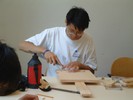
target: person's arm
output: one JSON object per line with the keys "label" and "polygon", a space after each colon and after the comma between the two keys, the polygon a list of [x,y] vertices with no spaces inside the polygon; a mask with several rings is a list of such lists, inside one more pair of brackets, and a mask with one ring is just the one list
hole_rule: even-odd
{"label": "person's arm", "polygon": [[32,43],[27,41],[24,41],[19,44],[19,49],[25,52],[30,53],[36,53],[40,54],[44,52],[46,49],[46,48],[39,46],[37,46]]}
{"label": "person's arm", "polygon": [[34,53],[43,54],[44,57],[48,63],[53,64],[53,65],[58,64],[62,65],[60,61],[56,55],[52,52],[48,50],[44,47],[40,46],[37,46],[30,42],[24,41],[20,43],[19,48],[21,50],[28,53]]}
{"label": "person's arm", "polygon": [[89,66],[85,65],[81,63],[80,64],[80,68],[78,69],[82,69],[89,70],[94,74],[94,70]]}

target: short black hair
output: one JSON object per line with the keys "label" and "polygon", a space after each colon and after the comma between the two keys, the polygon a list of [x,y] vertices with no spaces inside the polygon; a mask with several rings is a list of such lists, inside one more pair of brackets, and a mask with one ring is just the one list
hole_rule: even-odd
{"label": "short black hair", "polygon": [[66,16],[67,25],[72,24],[76,27],[81,31],[82,31],[86,28],[88,28],[90,20],[88,13],[85,11],[85,9],[77,7],[72,7],[74,8],[70,9]]}
{"label": "short black hair", "polygon": [[19,84],[19,82],[21,79],[21,68],[19,60],[17,54],[16,54],[14,49],[6,44],[1,42],[0,43],[0,93],[1,97],[3,95],[7,95],[15,91],[16,91],[17,88]]}

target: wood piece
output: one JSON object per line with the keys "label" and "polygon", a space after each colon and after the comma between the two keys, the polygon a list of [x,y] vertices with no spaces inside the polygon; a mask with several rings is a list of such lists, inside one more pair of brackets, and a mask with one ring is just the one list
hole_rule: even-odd
{"label": "wood piece", "polygon": [[52,96],[50,96],[42,94],[37,94],[38,96],[42,96],[50,98],[55,98]]}
{"label": "wood piece", "polygon": [[123,81],[127,83],[133,82],[133,77],[131,78],[124,78]]}
{"label": "wood piece", "polygon": [[127,88],[128,87],[132,87],[133,89],[133,82],[128,82],[130,83],[126,83]]}
{"label": "wood piece", "polygon": [[81,96],[86,97],[90,97],[92,94],[89,89],[84,82],[75,82],[75,85],[78,91],[80,92]]}
{"label": "wood piece", "polygon": [[99,78],[98,80],[94,75],[95,74],[93,74],[88,70],[80,70],[76,72],[72,72],[59,70],[58,72],[57,70],[57,74],[59,79],[62,83],[73,83],[78,82],[93,83],[98,83],[99,82]]}

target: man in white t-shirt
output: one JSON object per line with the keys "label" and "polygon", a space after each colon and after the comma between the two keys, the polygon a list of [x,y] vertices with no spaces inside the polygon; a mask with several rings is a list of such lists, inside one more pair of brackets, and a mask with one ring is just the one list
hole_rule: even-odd
{"label": "man in white t-shirt", "polygon": [[95,50],[92,39],[88,34],[84,33],[84,31],[87,27],[88,28],[90,20],[88,13],[82,8],[74,7],[67,13],[66,18],[66,27],[57,27],[46,29],[42,32],[33,36],[26,40],[21,43],[20,44],[20,50],[31,53],[37,53],[37,54],[42,56],[48,63],[48,66],[47,75],[50,76],[56,77],[56,70],[60,69],[64,69],[70,71],[76,71],[82,69],[90,70],[93,74],[97,67],[96,61],[96,57]]}

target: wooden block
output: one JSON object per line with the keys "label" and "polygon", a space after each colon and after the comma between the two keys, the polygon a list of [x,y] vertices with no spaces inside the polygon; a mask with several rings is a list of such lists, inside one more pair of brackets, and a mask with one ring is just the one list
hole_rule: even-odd
{"label": "wooden block", "polygon": [[78,91],[80,92],[81,96],[86,97],[90,97],[92,94],[89,89],[84,82],[75,82],[75,85]]}
{"label": "wooden block", "polygon": [[63,83],[73,83],[78,82],[93,83],[99,83],[99,80],[93,75],[95,74],[93,74],[88,70],[80,70],[76,72],[72,72],[60,70],[61,71],[57,71],[57,73],[59,80]]}
{"label": "wooden block", "polygon": [[133,77],[129,78],[124,78],[123,81],[127,83],[133,82]]}
{"label": "wooden block", "polygon": [[133,82],[129,82],[131,83],[126,83],[127,88],[128,87],[132,87],[133,89]]}

